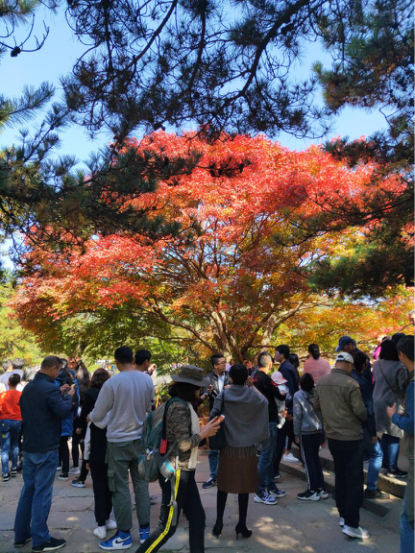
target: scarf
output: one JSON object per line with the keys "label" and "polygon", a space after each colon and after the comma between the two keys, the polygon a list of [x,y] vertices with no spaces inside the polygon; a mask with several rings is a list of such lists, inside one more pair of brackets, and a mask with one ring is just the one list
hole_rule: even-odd
{"label": "scarf", "polygon": [[[187,402],[189,407],[191,416],[191,435],[200,434],[200,426],[198,417],[191,403]],[[192,470],[196,469],[198,457],[198,451],[199,447],[197,446],[192,448],[188,464],[188,468]]]}
{"label": "scarf", "polygon": [[263,445],[269,441],[269,426],[268,403],[267,399],[254,387],[249,387],[231,384],[230,388],[223,391],[215,400],[210,416],[216,416],[221,413],[226,417],[223,423],[225,432],[226,446],[229,455],[241,458],[245,458],[255,454],[258,445]]}

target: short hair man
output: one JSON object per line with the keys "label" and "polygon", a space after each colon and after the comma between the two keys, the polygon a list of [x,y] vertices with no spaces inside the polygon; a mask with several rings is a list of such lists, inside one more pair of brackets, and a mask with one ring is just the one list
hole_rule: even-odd
{"label": "short hair man", "polygon": [[367,418],[367,413],[358,382],[351,376],[354,366],[354,359],[349,353],[341,352],[337,357],[334,369],[327,375],[321,378],[317,385],[314,397],[314,406],[317,411],[321,411],[329,448],[334,460],[336,504],[340,517],[340,525],[344,534],[356,539],[366,539],[370,536],[367,531],[359,527],[359,513],[364,497],[363,487],[364,483],[363,464],[363,435],[362,424]]}
{"label": "short hair man", "polygon": [[144,541],[150,535],[150,501],[147,483],[141,479],[138,469],[138,460],[141,454],[140,438],[143,425],[154,390],[151,379],[148,375],[138,371],[133,363],[133,352],[130,347],[123,346],[115,350],[114,358],[119,373],[106,381],[101,390],[94,408],[89,417],[91,422],[100,428],[107,428],[107,453],[109,486],[113,493],[113,505],[118,531],[112,538],[101,542],[99,546],[103,550],[124,549],[131,547],[132,543],[131,531],[132,525],[132,507],[129,486],[129,471],[133,482],[136,504],[140,535],[140,541]]}
{"label": "short hair man", "polygon": [[61,431],[61,422],[72,412],[72,397],[75,391],[68,384],[59,388],[54,384],[61,368],[60,358],[52,355],[45,358],[42,362],[40,370],[32,381],[27,384],[23,390],[20,403],[23,425],[23,476],[24,484],[17,509],[14,526],[15,532],[15,547],[21,547],[32,538],[32,552],[54,551],[61,548],[66,544],[66,540],[50,537],[47,522],[52,500],[53,484],[59,459],[59,447]]}
{"label": "short hair man", "polygon": [[393,420],[391,421],[405,432],[402,449],[407,454],[409,462],[408,479],[408,485],[406,486],[401,519],[401,551],[406,553],[414,551],[414,336],[404,336],[398,343],[399,358],[409,372],[408,377],[404,386],[405,392],[404,413],[401,415],[397,413],[397,407],[396,403],[391,407],[387,407],[387,414]]}
{"label": "short hair man", "polygon": [[149,369],[151,362],[152,355],[150,351],[143,349],[136,351],[135,357],[135,361],[136,369],[147,374]]}
{"label": "short hair man", "polygon": [[[209,405],[209,413],[212,409],[215,398],[220,394],[225,387],[229,385],[229,374],[226,370],[226,360],[222,352],[211,355],[210,360],[213,370],[208,376],[210,383],[209,387],[204,390],[204,395],[208,395]],[[219,459],[219,451],[211,449],[209,451],[209,458],[210,476],[208,480],[202,484],[202,489],[207,489],[216,485]]]}
{"label": "short hair man", "polygon": [[265,396],[268,402],[269,426],[270,439],[266,446],[262,446],[258,466],[258,475],[259,477],[258,490],[254,498],[254,502],[269,505],[276,505],[278,497],[284,497],[287,492],[278,489],[274,481],[274,461],[276,453],[277,437],[277,426],[279,421],[278,408],[275,399],[285,400],[285,395],[281,394],[278,387],[268,374],[272,370],[273,361],[272,357],[268,352],[264,351],[258,355],[258,371],[253,379],[253,383],[260,393]]}

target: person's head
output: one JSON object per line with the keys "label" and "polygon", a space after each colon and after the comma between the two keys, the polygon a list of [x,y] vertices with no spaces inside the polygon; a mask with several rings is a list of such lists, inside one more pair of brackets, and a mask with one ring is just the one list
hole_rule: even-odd
{"label": "person's head", "polygon": [[253,362],[249,359],[245,358],[247,359],[244,359],[243,363],[245,367],[249,370],[253,368]]}
{"label": "person's head", "polygon": [[405,335],[405,333],[394,333],[396,334],[392,335],[391,340],[397,345],[399,343],[400,339],[404,337]]}
{"label": "person's head", "polygon": [[236,385],[243,385],[245,384],[248,377],[248,368],[245,366],[241,364],[235,364],[230,368],[229,375],[232,383]]}
{"label": "person's head", "polygon": [[103,368],[98,368],[93,374],[91,378],[91,388],[101,389],[105,382],[110,378],[110,374],[107,370]]}
{"label": "person's head", "polygon": [[290,353],[290,349],[288,345],[280,345],[275,348],[275,360],[280,363],[286,360],[288,360]]}
{"label": "person's head", "polygon": [[3,362],[3,368],[4,372],[11,372],[13,369],[12,361],[10,360],[5,360],[7,361]]}
{"label": "person's head", "polygon": [[61,369],[62,365],[61,359],[58,356],[51,355],[44,358],[41,364],[40,372],[46,374],[55,381]]}
{"label": "person's head", "polygon": [[294,353],[290,353],[288,359],[291,364],[297,369],[299,368],[300,363],[298,355]]}
{"label": "person's head", "polygon": [[172,376],[172,383],[169,388],[169,395],[172,397],[178,397],[186,401],[193,403],[198,399],[201,389],[206,387],[210,384],[210,380],[203,375],[203,371],[201,368],[191,365],[183,365],[178,373]]}
{"label": "person's head", "polygon": [[338,352],[343,351],[349,353],[353,352],[357,347],[356,342],[354,339],[349,336],[342,336],[339,340],[338,345],[335,351]]}
{"label": "person's head", "polygon": [[79,359],[77,362],[76,367],[76,376],[78,383],[79,384],[88,387],[90,382],[90,374],[88,370],[83,361]]}
{"label": "person's head", "polygon": [[210,361],[214,371],[216,374],[221,375],[225,372],[226,368],[226,360],[223,354],[222,353],[218,353],[211,356]]}
{"label": "person's head", "polygon": [[20,382],[21,382],[21,378],[19,374],[13,374],[9,377],[8,384],[10,389],[15,389]]}
{"label": "person's head", "polygon": [[414,370],[414,335],[406,335],[400,340],[397,346],[399,358],[402,363],[410,372]]}
{"label": "person's head", "polygon": [[133,352],[131,348],[126,346],[121,346],[115,350],[114,356],[116,365],[119,371],[122,371],[133,363]]}
{"label": "person's head", "polygon": [[353,371],[354,365],[354,360],[351,354],[350,354],[346,352],[342,352],[337,355],[337,356],[335,364],[335,369],[339,369],[344,370],[350,373]]}
{"label": "person's head", "polygon": [[143,372],[148,371],[149,367],[150,367],[151,359],[152,355],[150,351],[143,349],[136,351],[135,358],[135,364],[137,369]]}
{"label": "person's head", "polygon": [[379,359],[387,360],[392,361],[399,361],[398,349],[397,348],[396,343],[392,340],[384,340],[386,341],[382,342],[381,347],[379,354]]}
{"label": "person's head", "polygon": [[311,373],[306,373],[304,374],[303,374],[300,380],[300,385],[301,389],[307,392],[311,392],[313,390],[314,384],[314,379]]}
{"label": "person's head", "polygon": [[271,356],[268,352],[264,351],[259,354],[257,359],[258,365],[260,371],[268,372],[272,367],[273,361]]}
{"label": "person's head", "polygon": [[24,359],[20,358],[16,358],[12,360],[12,369],[15,370],[23,370],[25,363]]}
{"label": "person's head", "polygon": [[367,367],[367,359],[366,355],[362,352],[358,350],[355,350],[352,354],[352,358],[353,356],[355,370],[360,373],[364,372],[364,371]]}
{"label": "person's head", "polygon": [[308,352],[311,356],[312,358],[316,360],[320,358],[320,350],[318,345],[316,344],[310,344],[308,347]]}

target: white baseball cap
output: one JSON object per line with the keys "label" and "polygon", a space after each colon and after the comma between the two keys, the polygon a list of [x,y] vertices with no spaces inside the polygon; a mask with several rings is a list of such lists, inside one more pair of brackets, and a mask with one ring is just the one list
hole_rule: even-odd
{"label": "white baseball cap", "polygon": [[354,365],[354,361],[353,356],[346,352],[342,352],[337,355],[336,361],[337,363],[337,361],[350,363]]}

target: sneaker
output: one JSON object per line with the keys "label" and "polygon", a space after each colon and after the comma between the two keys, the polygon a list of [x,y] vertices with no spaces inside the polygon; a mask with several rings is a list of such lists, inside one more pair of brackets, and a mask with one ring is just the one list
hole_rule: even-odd
{"label": "sneaker", "polygon": [[297,498],[300,500],[307,501],[319,501],[320,499],[320,495],[316,492],[309,490],[305,490],[307,491],[297,494]]}
{"label": "sneaker", "polygon": [[66,544],[66,540],[62,539],[58,539],[51,537],[51,539],[47,542],[43,544],[38,546],[32,547],[32,551],[36,553],[37,552],[43,552],[54,551],[63,548]]}
{"label": "sneaker", "polygon": [[59,480],[63,481],[67,481],[69,478],[69,477],[68,473],[61,473],[58,477]]}
{"label": "sneaker", "polygon": [[280,480],[281,479],[281,475],[278,471],[274,476],[274,481]]}
{"label": "sneaker", "polygon": [[106,529],[109,530],[113,530],[117,529],[117,525],[116,521],[110,518],[106,522]]}
{"label": "sneaker", "polygon": [[149,537],[150,535],[150,526],[149,524],[147,528],[139,528],[140,540],[140,544],[144,543]]}
{"label": "sneaker", "polygon": [[17,548],[23,548],[27,543],[31,541],[32,538],[30,537],[25,540],[21,542],[18,542],[14,543],[14,547]]}
{"label": "sneaker", "polygon": [[2,481],[5,482],[9,481],[10,479],[10,474],[2,474]]}
{"label": "sneaker", "polygon": [[281,489],[276,489],[278,490],[267,490],[269,496],[270,495],[272,497],[276,498],[276,499],[285,497],[286,495],[286,491]]}
{"label": "sneaker", "polygon": [[215,478],[210,478],[210,479],[203,483],[202,486],[203,489],[208,489],[213,487],[217,485],[217,479]]}
{"label": "sneaker", "polygon": [[369,538],[369,532],[361,527],[355,528],[345,525],[344,526],[342,532],[343,533],[349,537],[358,539],[365,540]]}
{"label": "sneaker", "polygon": [[17,476],[17,468],[11,468],[11,477],[13,477],[13,478]]}
{"label": "sneaker", "polygon": [[344,527],[345,523],[345,519],[342,517],[340,517],[339,520],[339,525],[340,527]]}
{"label": "sneaker", "polygon": [[290,453],[286,455],[283,455],[283,461],[293,463],[299,463],[300,461],[291,453]]}
{"label": "sneaker", "polygon": [[131,548],[133,544],[131,534],[118,531],[110,540],[100,542],[99,547],[104,550],[120,550],[127,549]]}
{"label": "sneaker", "polygon": [[320,497],[320,498],[324,500],[329,498],[329,496],[328,492],[323,489],[321,489],[317,492]]}
{"label": "sneaker", "polygon": [[150,505],[154,505],[157,504],[158,499],[157,495],[151,495],[150,498]]}
{"label": "sneaker", "polygon": [[56,469],[57,472],[62,471],[62,465],[59,465]]}
{"label": "sneaker", "polygon": [[98,526],[95,530],[94,528],[93,534],[98,538],[104,541],[107,536],[107,530],[106,526]]}
{"label": "sneaker", "polygon": [[254,498],[254,502],[259,503],[261,503],[267,505],[276,505],[278,500],[270,495],[265,491],[260,494],[255,494]]}
{"label": "sneaker", "polygon": [[403,471],[398,468],[396,470],[392,471],[393,470],[388,470],[386,474],[386,476],[393,478],[403,479],[408,477],[408,473],[407,471]]}
{"label": "sneaker", "polygon": [[374,490],[370,490],[366,488],[365,493],[364,491],[365,498],[372,499],[389,499],[390,497],[389,493],[384,492],[377,488]]}
{"label": "sneaker", "polygon": [[85,488],[86,486],[85,482],[80,480],[78,478],[73,480],[72,480],[71,484],[73,487],[80,488]]}
{"label": "sneaker", "polygon": [[79,473],[81,472],[79,467],[73,467],[73,468],[69,470],[69,474],[77,475],[81,474]]}

